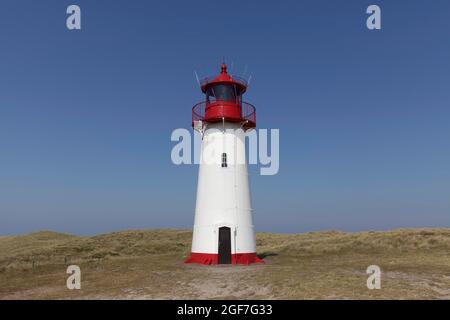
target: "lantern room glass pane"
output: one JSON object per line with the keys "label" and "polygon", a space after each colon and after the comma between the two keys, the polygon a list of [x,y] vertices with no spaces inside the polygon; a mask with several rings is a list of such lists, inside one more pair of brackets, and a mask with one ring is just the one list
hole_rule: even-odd
{"label": "lantern room glass pane", "polygon": [[236,86],[232,85],[222,84],[218,84],[213,86],[208,89],[207,94],[208,101],[218,101],[216,100],[225,101],[236,101],[240,99],[241,94],[239,90]]}

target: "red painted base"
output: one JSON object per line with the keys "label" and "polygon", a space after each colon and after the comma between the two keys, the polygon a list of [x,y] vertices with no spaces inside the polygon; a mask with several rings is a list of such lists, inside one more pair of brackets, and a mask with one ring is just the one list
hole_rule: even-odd
{"label": "red painted base", "polygon": [[[207,265],[218,264],[218,254],[196,253],[191,253],[191,256],[185,260],[185,263],[197,263]],[[254,263],[264,263],[264,260],[257,257],[256,253],[241,253],[237,254],[232,254],[232,264],[243,264],[248,265]]]}

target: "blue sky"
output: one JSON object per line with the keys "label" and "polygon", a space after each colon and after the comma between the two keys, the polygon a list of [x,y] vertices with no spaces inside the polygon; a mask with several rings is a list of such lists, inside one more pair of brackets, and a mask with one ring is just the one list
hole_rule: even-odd
{"label": "blue sky", "polygon": [[[0,234],[13,234],[48,229],[79,234],[88,234],[136,228],[192,228],[198,166],[174,166],[170,159],[172,129],[189,128],[191,107],[202,98],[193,74],[194,69],[202,76],[217,74],[223,56],[234,65],[233,73],[242,73],[247,65],[253,81],[245,99],[257,107],[258,128],[280,128],[280,173],[274,176],[260,176],[258,167],[250,167],[255,226],[261,231],[298,232],[333,229],[353,231],[387,229],[402,227],[450,227],[450,2],[444,0],[426,1],[323,1],[171,1],[1,0],[0,13]],[[369,31],[366,27],[366,7],[376,3],[382,8],[382,31]],[[82,31],[68,31],[65,23],[68,4],[78,4],[82,11]]]}

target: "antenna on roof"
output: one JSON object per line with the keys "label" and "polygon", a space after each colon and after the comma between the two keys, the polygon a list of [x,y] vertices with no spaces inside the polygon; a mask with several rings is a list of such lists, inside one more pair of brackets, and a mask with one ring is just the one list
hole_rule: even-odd
{"label": "antenna on roof", "polygon": [[247,81],[247,85],[250,86],[251,78],[252,80],[252,76],[251,73]]}
{"label": "antenna on roof", "polygon": [[244,78],[248,70],[248,65],[246,65],[244,69],[243,75],[242,75]]}
{"label": "antenna on roof", "polygon": [[225,56],[222,56],[222,64],[225,64]]}
{"label": "antenna on roof", "polygon": [[199,78],[197,73],[195,69],[194,71],[194,74],[196,78],[197,84],[198,82],[199,88],[201,86]]}

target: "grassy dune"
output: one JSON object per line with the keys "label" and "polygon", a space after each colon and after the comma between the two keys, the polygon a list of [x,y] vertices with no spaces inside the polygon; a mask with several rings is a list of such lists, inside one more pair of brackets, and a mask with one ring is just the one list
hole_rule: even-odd
{"label": "grassy dune", "polygon": [[[386,232],[343,233],[335,231],[300,234],[277,234],[257,233],[258,254],[265,259],[266,265],[238,266],[214,266],[186,265],[182,263],[190,251],[191,232],[182,230],[141,230],[112,233],[90,237],[81,237],[51,232],[40,232],[22,236],[0,237],[0,299],[205,299],[226,299],[230,298],[247,299],[450,299],[450,229],[406,229]],[[71,291],[66,288],[66,267],[72,264],[80,265],[82,272],[82,289]],[[382,273],[382,289],[369,291],[366,286],[366,267],[374,264],[380,266]]]}

